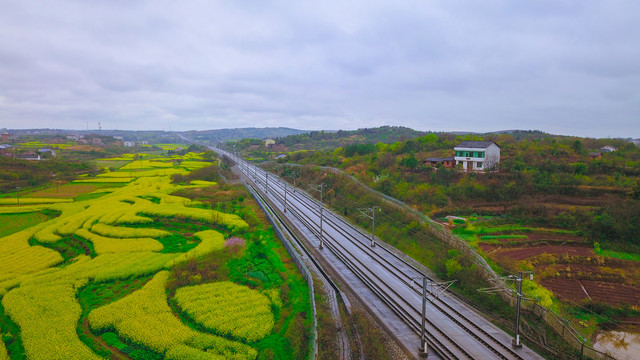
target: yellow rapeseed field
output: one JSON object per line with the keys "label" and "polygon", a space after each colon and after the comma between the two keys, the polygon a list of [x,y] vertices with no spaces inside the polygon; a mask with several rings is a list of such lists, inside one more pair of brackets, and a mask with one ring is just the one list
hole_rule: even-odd
{"label": "yellow rapeseed field", "polygon": [[159,238],[169,236],[170,232],[164,230],[156,229],[138,228],[118,227],[112,226],[102,223],[95,223],[91,228],[91,232],[104,236],[114,238],[141,238],[145,237],[152,238]]}
{"label": "yellow rapeseed field", "polygon": [[268,297],[255,290],[226,281],[180,288],[176,292],[175,298],[182,309],[186,312],[197,322],[207,328],[234,338],[252,342],[263,338],[270,333],[274,325],[274,319],[271,309],[271,303]]}
{"label": "yellow rapeseed field", "polygon": [[89,315],[89,321],[92,329],[99,330],[113,328],[123,337],[135,342],[142,344],[157,352],[170,354],[170,358],[196,358],[203,357],[207,354],[222,356],[226,358],[232,356],[237,359],[255,359],[258,352],[246,345],[209,334],[200,333],[181,323],[173,314],[167,303],[165,288],[169,273],[163,270],[155,275],[153,279],[141,289],[126,297],[113,303],[92,311]]}
{"label": "yellow rapeseed field", "polygon": [[4,343],[0,341],[0,360],[10,360],[9,356],[5,347]]}
{"label": "yellow rapeseed field", "polygon": [[[81,308],[76,297],[80,288],[92,282],[104,282],[151,274],[157,274],[145,287],[122,299],[91,312],[89,316],[91,327],[95,329],[113,328],[123,337],[165,354],[167,359],[256,359],[257,351],[247,345],[217,336],[198,332],[181,323],[168,306],[165,291],[168,269],[176,264],[223,249],[225,235],[215,230],[203,230],[193,235],[201,241],[196,247],[184,253],[161,253],[163,246],[157,239],[172,235],[169,231],[148,228],[132,227],[155,221],[152,217],[181,218],[196,220],[204,224],[220,224],[230,230],[249,227],[239,216],[195,207],[200,203],[170,194],[187,186],[171,184],[171,173],[188,173],[184,168],[197,168],[196,161],[188,161],[184,167],[174,168],[173,158],[161,166],[157,160],[147,162],[155,170],[111,172],[89,181],[127,180],[123,187],[98,190],[104,196],[75,203],[70,198],[48,204],[32,198],[38,205],[29,204],[21,198],[19,205],[0,206],[0,213],[18,213],[52,210],[60,213],[58,217],[0,239],[0,297],[6,313],[21,329],[21,338],[28,359],[100,359],[97,355],[79,339],[76,329],[81,315]],[[271,331],[273,320],[268,297],[252,290],[223,284],[237,297],[235,302],[251,302],[242,310],[245,315],[260,318],[261,327],[255,329],[238,317],[236,331],[223,326],[224,320],[217,323],[220,333],[228,333],[242,341],[251,341],[262,338]],[[94,258],[84,255],[65,261],[59,252],[40,245],[57,244],[68,241],[72,236],[92,243],[95,253]],[[0,360],[7,359],[6,349],[0,341]],[[198,159],[194,154],[182,159]],[[122,157],[133,161],[133,156]]]}

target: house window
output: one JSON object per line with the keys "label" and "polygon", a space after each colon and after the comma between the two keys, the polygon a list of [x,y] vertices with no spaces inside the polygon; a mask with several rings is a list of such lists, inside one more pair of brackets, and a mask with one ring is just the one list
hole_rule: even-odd
{"label": "house window", "polygon": [[477,162],[477,168],[481,169],[483,167],[483,163],[481,162]]}

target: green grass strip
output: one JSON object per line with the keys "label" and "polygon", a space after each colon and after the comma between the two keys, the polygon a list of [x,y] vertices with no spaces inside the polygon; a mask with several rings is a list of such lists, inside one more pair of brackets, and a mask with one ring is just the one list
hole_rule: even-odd
{"label": "green grass strip", "polygon": [[602,250],[600,254],[601,255],[605,257],[615,258],[624,260],[639,261],[640,261],[640,254],[636,254],[623,252],[619,252],[611,250]]}
{"label": "green grass strip", "polygon": [[528,239],[528,236],[524,235],[484,235],[479,238],[482,240],[490,240],[509,239]]}

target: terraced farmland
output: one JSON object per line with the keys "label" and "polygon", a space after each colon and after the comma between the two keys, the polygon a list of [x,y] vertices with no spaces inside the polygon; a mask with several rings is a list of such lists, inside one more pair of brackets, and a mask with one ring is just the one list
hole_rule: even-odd
{"label": "terraced farmland", "polygon": [[600,251],[575,232],[561,229],[524,227],[516,224],[506,224],[496,225],[488,221],[478,220],[468,224],[459,224],[455,231],[480,249],[490,259],[503,268],[509,271],[533,270],[536,275],[536,282],[552,292],[558,298],[566,302],[584,304],[590,302],[604,303],[614,307],[623,306],[640,307],[640,272],[637,265],[637,259],[629,254]]}
{"label": "terraced farmland", "polygon": [[[172,158],[135,161],[129,162],[137,171],[126,169],[90,179],[96,181],[125,178],[128,182],[82,194],[69,190],[70,197],[33,198],[25,203],[0,205],[0,217],[22,221],[22,225],[1,224],[0,253],[0,319],[3,324],[0,359],[126,358],[137,359],[255,359],[263,352],[288,360],[308,350],[309,319],[298,322],[300,312],[310,313],[306,287],[269,227],[255,215],[255,206],[241,187],[226,185],[222,186],[212,181],[177,184],[172,182],[171,173],[183,174],[215,164],[199,161],[197,156],[189,155],[183,167]],[[200,306],[193,296],[199,289],[232,289],[238,295],[232,304],[223,302],[216,306]],[[196,194],[202,186],[215,198],[207,203],[171,194]],[[257,314],[264,320],[258,328],[251,327],[249,319]],[[224,194],[226,201],[215,202],[216,190]],[[224,245],[227,238],[242,239],[232,241],[233,249]],[[71,185],[81,189],[92,190],[86,185]],[[60,215],[54,218],[42,214]],[[73,200],[82,195],[82,201]]]}

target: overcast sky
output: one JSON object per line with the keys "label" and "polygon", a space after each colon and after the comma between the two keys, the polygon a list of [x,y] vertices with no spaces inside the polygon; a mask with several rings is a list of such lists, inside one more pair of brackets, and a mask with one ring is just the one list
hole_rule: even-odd
{"label": "overcast sky", "polygon": [[537,129],[553,133],[597,137],[640,137],[640,1],[539,0],[347,1],[145,1],[123,0],[62,1],[0,0],[0,128],[40,128],[97,129],[99,121],[104,129],[152,129],[177,130],[280,126],[302,129],[352,129],[385,125],[401,125],[420,130],[481,132],[508,129]]}

